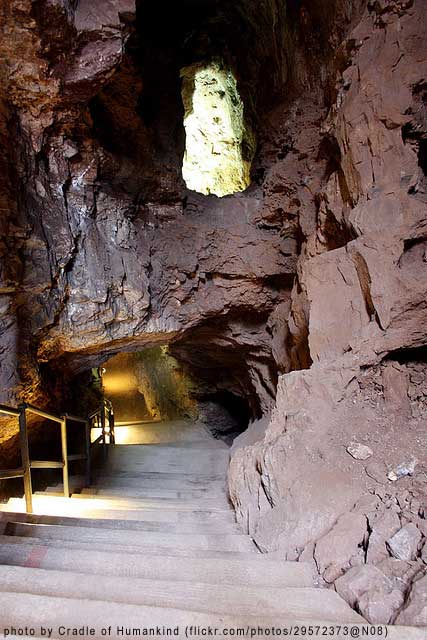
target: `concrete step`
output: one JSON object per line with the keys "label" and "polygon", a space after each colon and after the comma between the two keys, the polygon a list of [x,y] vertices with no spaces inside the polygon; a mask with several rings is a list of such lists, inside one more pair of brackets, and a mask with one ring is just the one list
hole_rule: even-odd
{"label": "concrete step", "polygon": [[[214,489],[216,488],[207,489],[203,488],[199,489],[172,489],[152,488],[148,487],[144,488],[104,488],[101,486],[93,486],[89,488],[82,489],[81,493],[88,495],[98,495],[103,497],[142,498],[157,498],[195,500],[201,498],[208,499],[226,499],[228,502],[228,494],[225,489]],[[61,489],[57,489],[57,493],[61,493]]]}
{"label": "concrete step", "polygon": [[[147,489],[142,491],[138,490],[120,489],[106,489],[92,487],[88,488],[84,488],[78,491],[71,489],[73,497],[85,498],[86,497],[99,497],[108,500],[147,500],[147,499],[190,502],[214,503],[219,502],[229,504],[228,496],[225,491],[220,492],[192,491],[187,491],[181,492],[169,490],[165,490]],[[64,497],[64,495],[62,487],[48,487],[46,490],[33,492],[35,496],[45,495],[55,497]]]}
{"label": "concrete step", "polygon": [[[95,480],[89,487],[80,487],[80,489],[85,488],[95,489],[109,493],[113,492],[122,495],[142,494],[146,491],[166,491],[195,493],[220,494],[224,494],[228,495],[228,490],[224,482],[220,484],[216,482],[201,484],[177,481],[173,480],[174,474],[164,474],[169,476],[170,480],[159,479],[154,481],[143,480],[139,475],[125,477],[118,475],[111,477],[104,476]],[[61,491],[62,486],[58,486],[55,491]]]}
{"label": "concrete step", "polygon": [[[55,515],[67,517],[73,517],[79,519],[86,519],[112,520],[123,521],[125,524],[133,522],[139,522],[146,521],[147,510],[127,510],[98,508],[88,507],[86,502],[82,501],[68,501],[72,503],[63,507],[52,505],[35,505],[34,513],[38,515]],[[18,505],[14,505],[8,509],[6,504],[6,509],[0,507],[0,511],[6,514],[15,513],[20,513],[25,516],[25,504],[21,503]],[[190,515],[195,511],[179,509],[181,512]],[[157,509],[160,515],[164,515],[160,509]],[[147,513],[152,513],[152,507]]]}
{"label": "concrete step", "polygon": [[[71,508],[73,504],[87,502],[86,508],[131,510],[148,509],[195,511],[229,512],[234,511],[230,502],[226,498],[209,500],[203,499],[183,500],[185,499],[149,498],[143,499],[122,497],[118,496],[107,497],[95,495],[81,494],[75,493],[72,500],[61,495],[42,494],[38,495],[33,495],[33,502],[34,506],[40,505],[67,506]],[[21,504],[22,498],[12,498],[8,501],[7,505]]]}
{"label": "concrete step", "polygon": [[213,448],[227,448],[227,445],[222,441],[213,438],[211,432],[202,424],[195,424],[179,422],[174,421],[173,423],[136,423],[130,424],[116,425],[116,444],[163,444],[176,446],[178,444],[185,446],[187,442],[199,442],[206,446],[210,446]]}
{"label": "concrete step", "polygon": [[148,510],[138,512],[141,516],[140,520],[135,520],[121,521],[120,519],[94,518],[87,517],[81,518],[53,515],[28,514],[13,512],[0,512],[0,526],[8,521],[23,522],[46,524],[60,524],[72,526],[82,526],[136,530],[146,530],[146,523],[176,523],[213,524],[230,523],[235,524],[235,516],[233,512],[221,513],[216,513],[207,511],[189,512],[178,510],[170,510],[166,511],[156,510],[152,511]]}
{"label": "concrete step", "polygon": [[[95,478],[90,488],[101,490],[106,490],[113,489],[119,491],[123,490],[130,491],[158,490],[179,492],[184,491],[193,492],[191,491],[200,492],[205,491],[212,492],[227,493],[227,488],[225,479],[219,480],[214,476],[215,479],[204,479],[197,475],[184,477],[179,474],[142,473],[135,476],[131,476],[121,473],[110,476],[99,476]],[[84,479],[70,482],[70,488],[88,488],[85,483]],[[62,491],[63,487],[62,482],[47,488],[58,492]]]}
{"label": "concrete step", "polygon": [[218,474],[204,475],[188,473],[176,473],[172,474],[168,473],[139,471],[137,476],[130,473],[124,468],[113,475],[108,475],[103,468],[95,476],[95,480],[92,486],[106,486],[111,483],[116,483],[123,486],[134,486],[142,488],[148,487],[157,488],[181,489],[185,487],[192,488],[226,487],[226,482],[224,474]]}
{"label": "concrete step", "polygon": [[262,612],[263,616],[279,616],[307,619],[324,617],[330,620],[347,622],[361,620],[338,594],[332,590],[309,588],[288,588],[276,589],[265,587],[252,587],[242,584],[237,591],[234,586],[220,585],[209,585],[201,583],[177,583],[161,580],[149,580],[122,578],[107,576],[102,577],[76,573],[68,573],[18,567],[3,567],[1,571],[0,591],[90,600],[94,600],[137,605],[153,606],[199,612],[236,615],[241,616],[253,616],[255,612]]}
{"label": "concrete step", "polygon": [[302,587],[312,586],[313,582],[312,568],[310,564],[281,561],[261,561],[259,556],[231,558],[228,554],[221,558],[178,557],[171,555],[134,555],[123,553],[98,551],[95,544],[89,551],[70,548],[65,553],[63,548],[57,548],[53,546],[25,544],[11,544],[3,543],[0,547],[0,564],[38,568],[61,571],[81,572],[91,575],[104,575],[155,580],[160,577],[165,581],[188,582],[234,586],[238,591],[239,585],[265,586],[272,588],[281,588],[289,586]]}
{"label": "concrete step", "polygon": [[96,543],[78,541],[47,539],[31,537],[21,537],[13,535],[0,535],[0,544],[12,544],[16,545],[27,544],[64,549],[80,549],[84,551],[90,551],[95,547],[97,551],[102,551],[107,552],[114,551],[119,553],[132,554],[145,554],[159,556],[167,556],[191,558],[196,558],[243,559],[254,559],[263,562],[274,561],[275,557],[249,552],[221,551],[184,548],[176,548],[147,545],[114,544],[96,541]]}
{"label": "concrete step", "polygon": [[109,458],[105,466],[106,474],[124,469],[132,471],[171,473],[195,473],[199,475],[225,474],[229,463],[229,452],[224,450],[217,450],[189,448],[177,448],[154,445],[150,447],[135,445],[113,446],[109,453]]}
{"label": "concrete step", "polygon": [[[40,596],[29,594],[8,593],[4,592],[2,596],[1,620],[3,627],[24,625],[37,628],[41,625],[48,625],[53,631],[52,637],[59,637],[63,627],[70,629],[89,626],[95,630],[92,636],[97,639],[104,637],[102,630],[111,626],[113,637],[118,637],[117,630],[122,628],[143,630],[159,626],[178,630],[174,637],[183,638],[188,637],[188,626],[218,629],[218,635],[222,634],[223,629],[240,628],[247,631],[251,637],[266,637],[257,631],[258,626],[265,628],[288,628],[304,621],[278,616],[255,615],[251,616],[225,615],[211,614],[160,607],[141,606],[119,603],[107,603],[99,601]],[[350,609],[347,617],[341,622],[353,622],[357,615]],[[321,621],[313,620],[313,624],[328,621],[323,616]],[[344,639],[344,633],[333,637]],[[168,633],[164,631],[159,637],[164,637]]]}
{"label": "concrete step", "polygon": [[[144,511],[180,511],[188,513],[201,512],[209,512],[221,514],[233,513],[231,506],[215,506],[211,504],[199,504],[194,502],[149,500],[140,501],[139,505],[118,503],[100,498],[89,500],[70,499],[53,496],[33,496],[33,509],[35,514],[57,515],[98,518],[125,519],[144,519]],[[5,504],[0,504],[0,511],[7,512],[18,512],[25,513],[25,502],[23,498],[12,498]]]}
{"label": "concrete step", "polygon": [[[199,521],[195,520],[183,521],[141,521],[141,526],[138,527],[138,531],[144,532],[174,533],[179,534],[236,534],[243,535],[241,527],[236,522],[228,521],[224,521],[212,519],[211,521]],[[49,524],[67,525],[67,520],[63,518],[61,522],[50,522]],[[77,523],[77,527],[81,525],[82,520],[80,518]],[[85,524],[84,527],[90,527],[90,524]],[[120,530],[127,529],[124,525]],[[13,521],[13,516],[8,520]],[[75,526],[72,522],[70,526]],[[117,530],[114,526],[112,529]]]}
{"label": "concrete step", "polygon": [[155,455],[172,457],[183,455],[190,458],[195,452],[201,456],[205,455],[210,459],[229,459],[229,448],[218,448],[214,445],[214,449],[211,444],[217,441],[211,439],[205,440],[191,440],[181,443],[175,446],[171,443],[133,444],[114,445],[109,448],[112,455],[120,455],[128,457],[137,457],[146,456],[151,457]]}
{"label": "concrete step", "polygon": [[[151,497],[142,498],[116,496],[85,493],[76,493],[71,496],[73,500],[86,500],[94,503],[101,501],[106,508],[135,509],[144,508],[148,503],[155,502],[161,507],[164,502],[169,506],[172,504],[181,505],[190,505],[195,509],[208,508],[219,509],[231,509],[231,504],[226,496],[213,498],[197,497],[191,499],[181,498]],[[62,495],[50,494],[40,494],[54,498],[62,498]]]}
{"label": "concrete step", "polygon": [[195,449],[215,451],[219,450],[224,451],[228,451],[231,449],[224,442],[216,441],[211,442],[209,439],[205,439],[193,436],[192,438],[185,441],[171,440],[160,443],[156,442],[136,442],[132,443],[128,442],[118,442],[116,437],[116,444],[119,446],[133,446],[138,445],[147,447],[156,446],[154,447],[163,446],[174,448],[189,449],[187,448]]}
{"label": "concrete step", "polygon": [[28,536],[37,538],[63,540],[95,542],[109,542],[117,544],[127,544],[166,547],[224,551],[256,552],[256,548],[249,536],[237,533],[223,534],[168,533],[145,531],[134,531],[111,529],[69,527],[61,525],[51,525],[15,523],[10,523],[7,527],[5,533],[24,537]]}

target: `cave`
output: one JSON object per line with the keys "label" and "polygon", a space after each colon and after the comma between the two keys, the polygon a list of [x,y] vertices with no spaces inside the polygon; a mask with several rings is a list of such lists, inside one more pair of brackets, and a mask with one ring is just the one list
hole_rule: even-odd
{"label": "cave", "polygon": [[3,625],[95,626],[94,636],[103,637],[100,620],[112,626],[170,624],[210,626],[220,619],[225,626],[271,627],[279,619],[387,626],[388,637],[421,639],[427,625],[425,601],[427,590],[427,349],[426,51],[427,4],[422,0],[162,0],[10,0],[0,8],[2,72],[0,76],[0,340],[0,565],[5,578],[0,590]]}

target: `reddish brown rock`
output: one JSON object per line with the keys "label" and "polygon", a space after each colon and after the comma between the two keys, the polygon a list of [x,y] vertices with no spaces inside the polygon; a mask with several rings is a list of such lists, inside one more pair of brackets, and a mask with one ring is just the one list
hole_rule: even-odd
{"label": "reddish brown rock", "polygon": [[359,513],[349,513],[341,516],[336,524],[330,532],[317,541],[315,548],[315,558],[319,571],[328,583],[332,583],[349,568],[358,564],[362,564],[364,560],[364,556],[363,545],[367,536],[367,522],[366,517]]}
{"label": "reddish brown rock", "polygon": [[407,625],[416,625],[422,627],[427,627],[427,574],[425,576],[415,581],[412,586],[408,601],[401,613],[396,617],[396,624]]}
{"label": "reddish brown rock", "polygon": [[387,541],[387,545],[392,555],[397,559],[407,561],[415,560],[418,556],[418,552],[421,546],[422,534],[415,524],[409,523],[403,527]]}
{"label": "reddish brown rock", "polygon": [[[243,402],[254,423],[234,447],[229,476],[230,493],[239,518],[263,551],[275,551],[290,559],[308,556],[319,544],[319,562],[330,580],[364,555],[368,563],[381,563],[389,558],[386,541],[411,522],[424,532],[425,502],[427,363],[426,305],[427,189],[426,45],[427,4],[422,0],[378,2],[349,1],[263,2],[226,3],[218,15],[216,3],[169,3],[167,21],[162,3],[78,2],[12,0],[2,9],[0,134],[4,155],[1,161],[0,319],[1,339],[0,400],[16,403],[22,398],[57,407],[66,404],[70,378],[122,350],[133,351],[164,343],[197,382],[197,399],[216,403],[224,391]],[[257,130],[258,148],[252,171],[253,183],[246,192],[219,200],[186,192],[180,172],[184,147],[179,71],[184,64],[221,54],[235,71],[248,118]],[[387,575],[377,590],[358,594],[369,619],[392,619],[402,595]],[[333,559],[321,539],[341,537],[338,521],[349,527],[348,542]],[[345,448],[355,441],[374,452],[368,465],[350,457]],[[415,472],[390,483],[387,473],[416,458]],[[14,426],[2,426],[0,440],[15,448]],[[361,541],[363,513],[369,519],[370,539]],[[403,577],[406,590],[414,576]]]}

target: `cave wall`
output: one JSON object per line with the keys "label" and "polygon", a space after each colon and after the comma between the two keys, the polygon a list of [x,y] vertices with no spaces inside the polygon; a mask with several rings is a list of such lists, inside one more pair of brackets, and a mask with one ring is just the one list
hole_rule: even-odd
{"label": "cave wall", "polygon": [[[103,1],[15,0],[2,7],[2,54],[6,62],[1,77],[1,92],[5,99],[3,122],[7,166],[1,190],[10,198],[4,219],[2,256],[9,267],[2,275],[3,357],[0,384],[2,401],[15,403],[24,398],[57,409],[71,377],[98,364],[114,353],[172,341],[197,376],[209,375],[208,369],[197,361],[200,340],[213,369],[226,364],[220,386],[231,387],[250,401],[254,417],[273,408],[282,334],[287,331],[280,319],[268,322],[278,305],[289,303],[299,250],[298,229],[288,227],[286,216],[274,211],[281,177],[268,175],[277,149],[276,134],[273,152],[263,137],[271,135],[271,125],[262,117],[268,106],[278,101],[286,82],[290,93],[307,80],[315,51],[325,66],[355,10],[331,12],[315,37],[309,38],[319,6],[313,1],[311,18],[275,0],[263,4],[226,2],[135,4],[130,0]],[[184,136],[180,68],[219,54],[236,74],[239,92],[260,136],[260,149],[252,187],[245,193],[223,199],[201,197],[185,190],[181,175]],[[320,100],[319,82],[313,84],[313,94]],[[293,359],[307,360],[306,350]]]}
{"label": "cave wall", "polygon": [[[422,0],[312,0],[218,1],[146,3],[131,1],[12,0],[1,7],[3,68],[1,82],[0,134],[4,150],[0,187],[2,223],[0,400],[15,403],[22,398],[58,409],[66,400],[66,381],[122,351],[135,351],[168,343],[172,355],[198,380],[200,397],[226,392],[246,401],[255,422],[234,443],[229,477],[230,493],[240,520],[263,551],[314,562],[324,583],[337,586],[350,572],[374,564],[384,610],[375,611],[375,599],[367,588],[352,602],[374,621],[417,619],[418,611],[405,609],[413,576],[421,574],[425,557],[425,408],[426,220],[426,6]],[[233,72],[258,144],[252,168],[252,186],[244,193],[220,199],[187,192],[181,174],[184,139],[180,69],[220,55]],[[391,563],[386,541],[408,523],[422,533],[412,558]],[[373,451],[365,461],[352,457],[346,449],[355,442]],[[387,475],[402,462],[413,474],[392,482]],[[12,443],[13,427],[3,426],[0,441]],[[327,558],[327,546],[335,548],[335,557]],[[336,541],[350,540],[343,550]]]}
{"label": "cave wall", "polygon": [[[292,148],[280,168],[285,190],[302,203],[307,195],[317,208],[315,220],[306,205],[300,208],[298,220],[304,237],[297,269],[297,283],[292,292],[288,326],[291,337],[302,316],[307,323],[307,340],[312,366],[308,369],[286,373],[279,378],[276,403],[270,422],[249,430],[235,441],[229,476],[231,495],[241,521],[264,552],[277,552],[281,557],[312,561],[324,585],[332,585],[371,622],[426,625],[422,596],[426,565],[427,438],[425,429],[426,345],[426,262],[425,253],[427,212],[424,149],[427,126],[425,100],[427,7],[423,2],[369,2],[363,17],[340,47],[336,97],[322,121],[315,147],[319,160],[327,160],[321,179],[311,165],[301,176],[303,186],[288,181],[292,171]],[[304,95],[293,104],[303,118],[310,97]],[[286,120],[277,112],[278,122]]]}
{"label": "cave wall", "polygon": [[[288,291],[276,286],[274,279],[289,276],[288,287],[296,268],[295,243],[273,237],[271,231],[257,228],[254,218],[263,198],[259,189],[244,197],[219,203],[216,199],[201,199],[185,192],[181,176],[183,133],[179,62],[170,65],[179,39],[167,39],[177,28],[173,13],[165,31],[164,20],[152,27],[157,9],[144,10],[128,1],[91,3],[81,2],[10,2],[3,9],[5,72],[2,78],[2,93],[8,97],[5,147],[14,173],[5,187],[12,195],[12,204],[5,207],[14,227],[4,228],[10,273],[4,273],[3,305],[5,357],[2,362],[1,399],[14,403],[21,397],[46,404],[53,393],[50,382],[65,374],[72,375],[99,363],[111,353],[177,339],[210,318],[223,318],[217,334],[228,332],[228,316],[244,309],[259,318],[259,334],[242,326],[236,339],[255,361],[265,358],[264,320]],[[272,405],[271,389],[262,402]]]}
{"label": "cave wall", "polygon": [[134,357],[135,372],[138,382],[139,391],[144,395],[147,406],[153,418],[161,420],[171,420],[182,417],[196,419],[198,414],[196,402],[192,394],[193,388],[193,381],[187,376],[178,363],[169,352],[168,347],[162,346],[145,350]]}

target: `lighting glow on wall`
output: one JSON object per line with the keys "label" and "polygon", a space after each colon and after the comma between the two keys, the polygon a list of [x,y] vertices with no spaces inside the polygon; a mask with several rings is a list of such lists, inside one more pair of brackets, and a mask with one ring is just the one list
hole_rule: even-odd
{"label": "lighting glow on wall", "polygon": [[181,76],[183,80],[182,94],[185,111],[184,124],[186,135],[186,147],[183,163],[183,177],[189,189],[206,195],[214,194],[220,197],[243,191],[250,185],[250,170],[255,148],[254,136],[245,123],[243,103],[238,92],[236,80],[232,72],[219,62],[213,62],[204,66],[192,65],[181,70]]}

